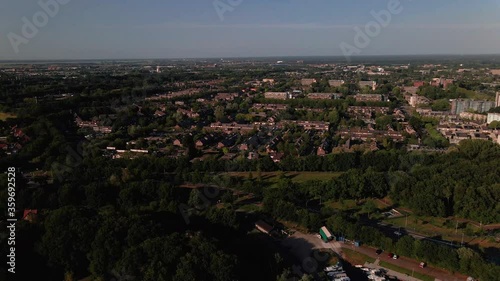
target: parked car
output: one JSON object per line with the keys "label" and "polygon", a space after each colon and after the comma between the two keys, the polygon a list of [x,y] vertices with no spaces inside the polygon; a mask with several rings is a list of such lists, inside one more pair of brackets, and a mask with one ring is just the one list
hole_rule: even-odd
{"label": "parked car", "polygon": [[323,270],[326,272],[330,272],[341,271],[344,269],[340,266],[330,266],[328,267],[327,267]]}
{"label": "parked car", "polygon": [[394,254],[392,258],[396,260],[397,258],[398,260],[398,255]]}
{"label": "parked car", "polygon": [[388,256],[390,258],[392,258],[394,254],[392,253],[388,253],[387,257]]}
{"label": "parked car", "polygon": [[377,255],[380,255],[383,251],[381,249],[377,249],[376,252]]}
{"label": "parked car", "polygon": [[426,263],[425,262],[421,262],[419,266],[421,268],[425,268],[426,267]]}

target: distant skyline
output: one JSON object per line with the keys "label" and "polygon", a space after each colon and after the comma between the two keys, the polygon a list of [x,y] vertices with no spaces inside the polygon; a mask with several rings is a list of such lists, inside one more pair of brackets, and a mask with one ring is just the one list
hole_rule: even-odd
{"label": "distant skyline", "polygon": [[[5,0],[0,6],[0,60],[106,59],[202,58],[239,57],[308,56],[342,56],[341,43],[353,44],[356,33],[354,27],[364,28],[367,23],[374,20],[371,12],[386,9],[390,0],[352,0],[348,1],[322,0],[244,0],[224,13],[215,9],[213,0],[191,0],[187,1],[155,0],[134,1],[130,0],[83,1],[67,0],[35,35],[19,45],[17,54],[10,42],[13,33],[22,37],[23,17],[31,21],[36,14],[43,10],[36,1]],[[440,1],[424,0],[401,0],[402,11],[392,16],[390,23],[364,47],[360,49],[359,56],[382,55],[416,55],[439,54],[463,55],[476,54],[500,54],[500,0],[469,1],[465,0],[444,0]],[[239,2],[236,0],[216,0],[220,3]],[[47,3],[52,0],[40,0]]]}

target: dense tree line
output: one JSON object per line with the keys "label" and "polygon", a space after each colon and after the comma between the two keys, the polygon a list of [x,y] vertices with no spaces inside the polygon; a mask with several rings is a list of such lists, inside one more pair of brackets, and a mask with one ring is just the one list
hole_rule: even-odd
{"label": "dense tree line", "polygon": [[408,206],[419,214],[441,216],[456,215],[485,222],[495,222],[500,220],[500,215],[498,203],[500,199],[500,187],[498,183],[500,179],[500,149],[498,145],[485,141],[463,141],[456,151],[436,157],[433,162],[426,165],[418,164],[412,166],[410,170],[389,173],[391,185],[390,197]]}
{"label": "dense tree line", "polygon": [[474,276],[482,280],[497,280],[500,275],[500,266],[488,263],[475,251],[469,248],[463,247],[458,249],[447,245],[438,244],[434,242],[425,240],[416,240],[412,236],[406,235],[395,241],[387,237],[377,229],[369,226],[363,226],[358,223],[346,213],[331,211],[331,216],[327,221],[327,227],[337,235],[348,239],[358,241],[384,250],[390,252],[394,252],[400,255],[413,258],[453,272],[461,272],[465,274]]}
{"label": "dense tree line", "polygon": [[[99,149],[89,144],[74,145],[70,136],[65,136],[60,132],[75,126],[61,114],[38,119],[25,131],[35,139],[18,154],[0,159],[1,167],[23,163],[34,159],[47,170],[52,170],[55,180],[73,181],[73,194],[82,194],[78,186],[95,184],[95,179],[113,179],[115,185],[120,184],[125,170],[133,177],[147,180],[168,181],[173,184],[210,181],[210,173],[234,171],[308,171],[347,172],[338,178],[326,183],[324,193],[331,198],[358,199],[390,195],[393,200],[409,207],[419,214],[425,215],[444,216],[456,215],[484,222],[492,222],[499,221],[497,203],[499,199],[499,146],[491,142],[474,140],[462,142],[458,148],[443,154],[427,154],[395,150],[360,153],[336,153],[321,157],[312,155],[305,157],[286,157],[279,163],[275,163],[267,156],[254,161],[244,158],[222,161],[215,157],[191,163],[187,156],[175,159],[149,156],[131,160],[113,160],[102,157]],[[142,190],[139,185],[135,190]],[[142,197],[147,201],[149,197]],[[67,177],[66,172],[72,177]]]}
{"label": "dense tree line", "polygon": [[[250,192],[263,201],[264,213],[278,219],[296,222],[315,231],[325,220],[334,232],[375,246],[393,250],[451,270],[470,272],[486,280],[493,280],[498,269],[488,264],[474,251],[464,248],[456,250],[406,238],[394,242],[375,229],[358,224],[353,218],[326,208],[311,211],[318,201],[391,197],[395,202],[410,208],[418,214],[437,216],[458,216],[488,222],[500,222],[500,149],[498,145],[483,141],[464,141],[456,148],[445,154],[410,153],[397,149],[372,152],[335,153],[322,157],[312,155],[305,157],[286,156],[279,164],[265,156],[257,160],[249,160],[244,157],[223,161],[216,156],[202,161],[191,161],[200,154],[194,148],[184,157],[174,158],[147,156],[129,160],[104,158],[99,145],[82,141],[73,122],[73,113],[77,112],[84,117],[117,113],[109,105],[123,106],[143,95],[176,88],[162,86],[168,82],[182,82],[197,79],[217,79],[217,73],[189,73],[173,70],[153,78],[148,72],[136,71],[127,76],[88,75],[86,79],[68,81],[63,84],[46,78],[23,79],[24,86],[3,77],[0,89],[3,109],[15,111],[18,115],[17,123],[31,139],[19,153],[0,158],[0,167],[4,172],[8,166],[47,170],[54,181],[37,188],[28,188],[22,177],[18,176],[17,205],[19,209],[40,209],[40,223],[19,222],[20,264],[24,280],[31,280],[30,272],[47,272],[47,280],[61,280],[63,272],[74,279],[91,275],[98,280],[107,280],[114,275],[133,276],[140,280],[211,280],[256,279],[273,280],[281,271],[281,265],[273,258],[277,250],[260,244],[248,231],[253,228],[254,216],[246,220],[236,213],[231,192],[224,192],[207,202],[200,197],[199,191],[187,191],[178,187],[186,183],[209,183]],[[113,145],[124,145],[127,135],[140,136],[151,128],[179,122],[175,119],[150,125],[147,117],[136,117],[136,112],[129,108],[118,113]],[[259,173],[268,171],[321,171],[342,173],[339,177],[326,182],[314,181],[295,183],[283,175],[274,187],[265,186]],[[313,101],[302,99],[287,101],[292,106],[305,105],[317,108],[336,108],[332,115],[322,115],[324,120],[336,121],[345,111],[347,106],[356,104],[352,98],[341,101]],[[65,101],[33,103],[28,99],[51,95],[55,92],[80,92],[73,98]],[[257,177],[246,180],[219,175],[229,171],[253,172]],[[6,174],[0,174],[0,201],[6,202]],[[440,89],[432,89],[428,96],[450,98]],[[133,121],[147,129],[132,128],[130,132],[122,128]],[[381,128],[392,121],[380,118],[377,125]],[[27,99],[24,108],[15,108],[23,99]],[[264,269],[256,274],[253,269],[255,264]],[[14,123],[9,121],[0,124],[6,128]],[[388,86],[379,90],[385,93],[392,89]],[[212,207],[219,199],[223,204]],[[379,104],[394,106],[395,102]],[[5,205],[1,205],[0,210],[5,212]],[[425,125],[421,124],[416,129],[423,129]],[[233,70],[224,75],[233,75]],[[190,222],[186,223],[186,213]]]}

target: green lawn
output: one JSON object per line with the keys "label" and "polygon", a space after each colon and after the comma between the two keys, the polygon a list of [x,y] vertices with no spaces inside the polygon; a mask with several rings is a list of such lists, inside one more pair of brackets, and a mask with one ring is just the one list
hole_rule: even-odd
{"label": "green lawn", "polygon": [[375,259],[366,255],[363,254],[350,249],[344,248],[343,247],[342,251],[346,256],[348,261],[352,263],[354,265],[359,264],[363,265],[365,262],[374,263],[375,261]]}
{"label": "green lawn", "polygon": [[290,177],[291,176],[293,181],[299,182],[303,182],[313,180],[327,181],[340,176],[343,173],[339,173],[319,172],[301,172],[299,173],[290,173]]}
{"label": "green lawn", "polygon": [[446,140],[446,138],[437,130],[436,126],[434,126],[430,124],[426,124],[426,126],[425,127],[429,135],[432,139],[441,141],[445,142]]}
{"label": "green lawn", "polygon": [[[389,263],[384,261],[380,261],[380,266],[394,271],[412,276],[412,270],[410,269],[403,268]],[[436,279],[428,275],[422,274],[417,272],[413,272],[413,277],[420,279],[424,281],[433,281]]]}
{"label": "green lawn", "polygon": [[357,205],[355,200],[345,200],[341,201],[329,201],[326,203],[324,204],[335,209],[343,210],[347,210],[360,209],[361,207]]}
{"label": "green lawn", "polygon": [[261,211],[262,208],[256,205],[250,204],[246,205],[244,205],[238,208],[239,211],[249,212],[248,213]]}

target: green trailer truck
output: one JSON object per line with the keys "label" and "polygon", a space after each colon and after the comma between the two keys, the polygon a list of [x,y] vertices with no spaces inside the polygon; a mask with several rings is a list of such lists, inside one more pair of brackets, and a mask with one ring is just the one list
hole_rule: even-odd
{"label": "green trailer truck", "polygon": [[319,233],[324,242],[328,242],[332,240],[333,239],[333,235],[331,233],[326,227],[327,226],[324,226],[320,228]]}

